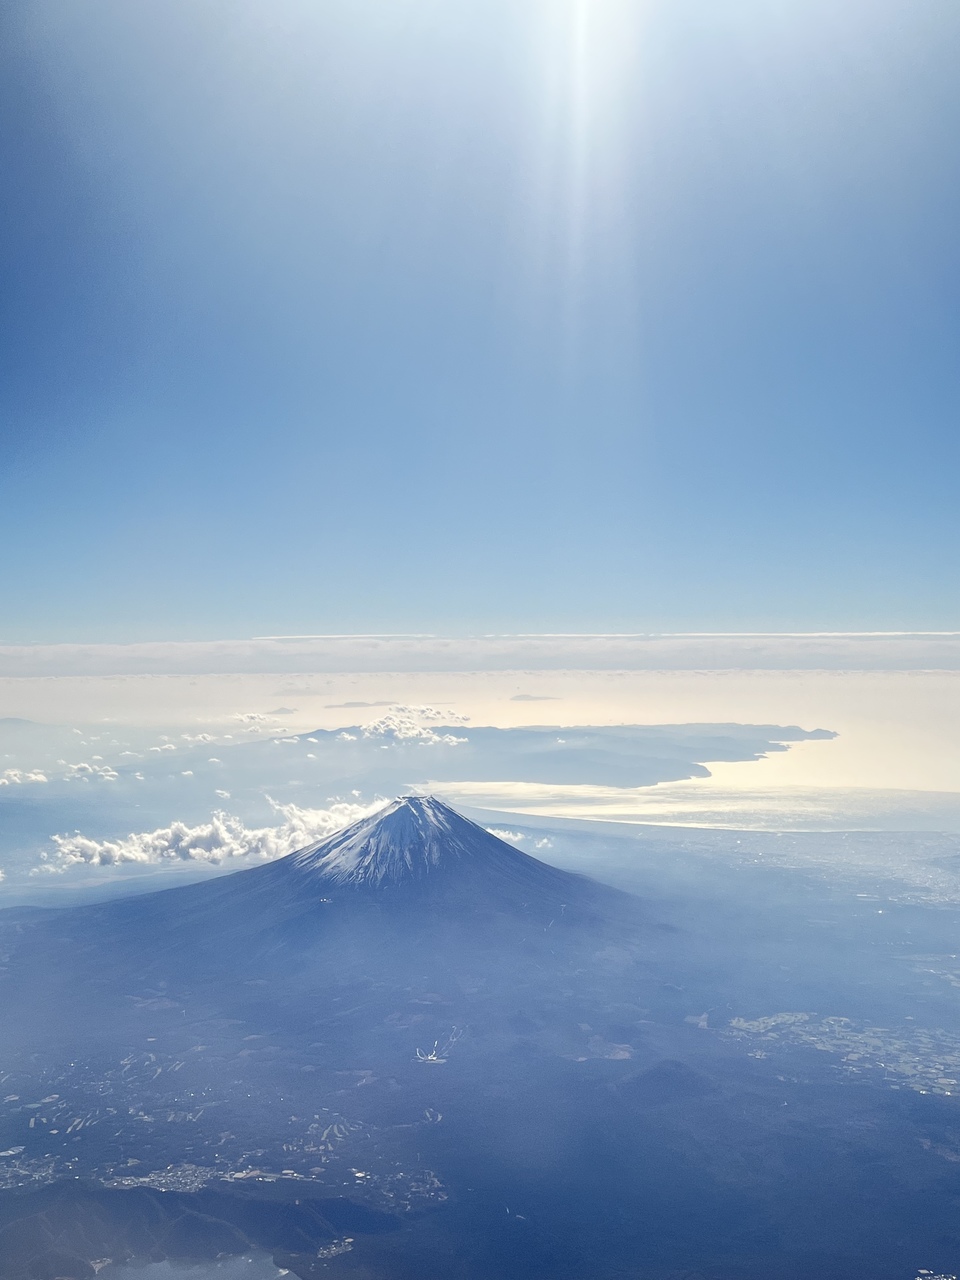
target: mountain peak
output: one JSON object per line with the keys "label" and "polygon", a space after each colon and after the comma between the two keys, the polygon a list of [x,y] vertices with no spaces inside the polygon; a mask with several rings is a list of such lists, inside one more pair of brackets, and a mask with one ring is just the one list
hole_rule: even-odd
{"label": "mountain peak", "polygon": [[288,856],[260,872],[294,882],[297,899],[322,895],[325,900],[361,897],[411,905],[417,900],[446,911],[501,912],[525,916],[570,917],[588,911],[612,909],[625,895],[580,876],[549,865],[509,844],[432,796],[402,796],[378,812],[323,841]]}
{"label": "mountain peak", "polygon": [[292,866],[335,884],[374,887],[433,878],[455,868],[463,872],[480,864],[500,864],[503,860],[537,863],[461,815],[433,796],[407,796],[399,797],[383,809],[319,843],[288,856]]}

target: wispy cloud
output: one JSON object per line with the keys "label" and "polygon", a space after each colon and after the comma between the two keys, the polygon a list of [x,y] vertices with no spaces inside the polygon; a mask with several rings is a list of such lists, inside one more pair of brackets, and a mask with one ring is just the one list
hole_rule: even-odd
{"label": "wispy cloud", "polygon": [[40,853],[41,861],[32,873],[61,873],[78,866],[112,867],[124,864],[155,865],[192,862],[219,865],[237,860],[260,862],[273,860],[318,841],[382,807],[385,801],[378,799],[368,805],[337,800],[324,810],[270,802],[281,821],[275,827],[248,827],[237,817],[218,810],[208,822],[192,826],[180,821],[148,832],[133,833],[118,840],[97,840],[78,833],[52,836],[53,850]]}
{"label": "wispy cloud", "polygon": [[364,708],[388,706],[393,705],[387,701],[360,701],[349,701],[338,703],[326,704],[328,709],[349,709]]}
{"label": "wispy cloud", "polygon": [[[518,844],[527,840],[528,836],[524,833],[492,827],[487,827],[489,833],[509,843]],[[552,848],[552,841],[547,837],[533,840],[533,847],[539,850]]]}

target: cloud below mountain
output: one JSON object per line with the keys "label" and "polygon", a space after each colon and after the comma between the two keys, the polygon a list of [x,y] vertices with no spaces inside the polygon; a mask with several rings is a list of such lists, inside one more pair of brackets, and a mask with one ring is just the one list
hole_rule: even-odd
{"label": "cloud below mountain", "polygon": [[303,808],[293,804],[270,803],[282,821],[274,827],[248,828],[239,818],[221,811],[214,813],[209,822],[191,826],[181,821],[147,832],[133,833],[118,840],[97,840],[78,833],[52,836],[54,850],[42,852],[33,873],[62,873],[78,866],[111,867],[123,864],[153,865],[192,862],[219,865],[239,859],[270,861],[316,842],[382,807],[383,799],[377,799],[368,805],[338,801],[326,809]]}

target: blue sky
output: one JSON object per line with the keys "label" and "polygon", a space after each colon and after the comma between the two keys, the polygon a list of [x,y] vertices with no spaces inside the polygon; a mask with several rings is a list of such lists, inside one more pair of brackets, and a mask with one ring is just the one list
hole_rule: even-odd
{"label": "blue sky", "polygon": [[958,232],[960,224],[960,11],[951,0],[508,0],[142,0],[12,0],[5,8],[0,89],[3,164],[0,641],[170,638],[316,631],[679,630],[957,627]]}

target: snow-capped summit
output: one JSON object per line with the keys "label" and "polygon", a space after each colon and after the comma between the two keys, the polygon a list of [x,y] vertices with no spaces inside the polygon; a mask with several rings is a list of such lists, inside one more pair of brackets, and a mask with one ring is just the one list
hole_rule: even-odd
{"label": "snow-capped summit", "polygon": [[274,864],[278,873],[286,872],[326,892],[361,891],[390,895],[390,890],[403,888],[432,898],[436,893],[474,898],[478,906],[492,899],[521,901],[526,905],[535,899],[550,903],[575,901],[589,882],[580,877],[554,868],[508,844],[434,797],[403,796],[367,818],[314,845],[294,853]]}
{"label": "snow-capped summit", "polygon": [[301,898],[322,895],[325,900],[372,899],[382,902],[402,901],[409,906],[418,900],[449,908],[528,914],[577,914],[577,907],[595,909],[601,898],[608,907],[618,892],[544,863],[493,835],[432,796],[402,796],[376,813],[319,842],[250,874],[282,878]]}
{"label": "snow-capped summit", "polygon": [[471,864],[533,861],[433,797],[404,796],[367,818],[314,845],[290,855],[290,864],[338,885],[380,886],[442,874],[458,863],[465,871]]}

